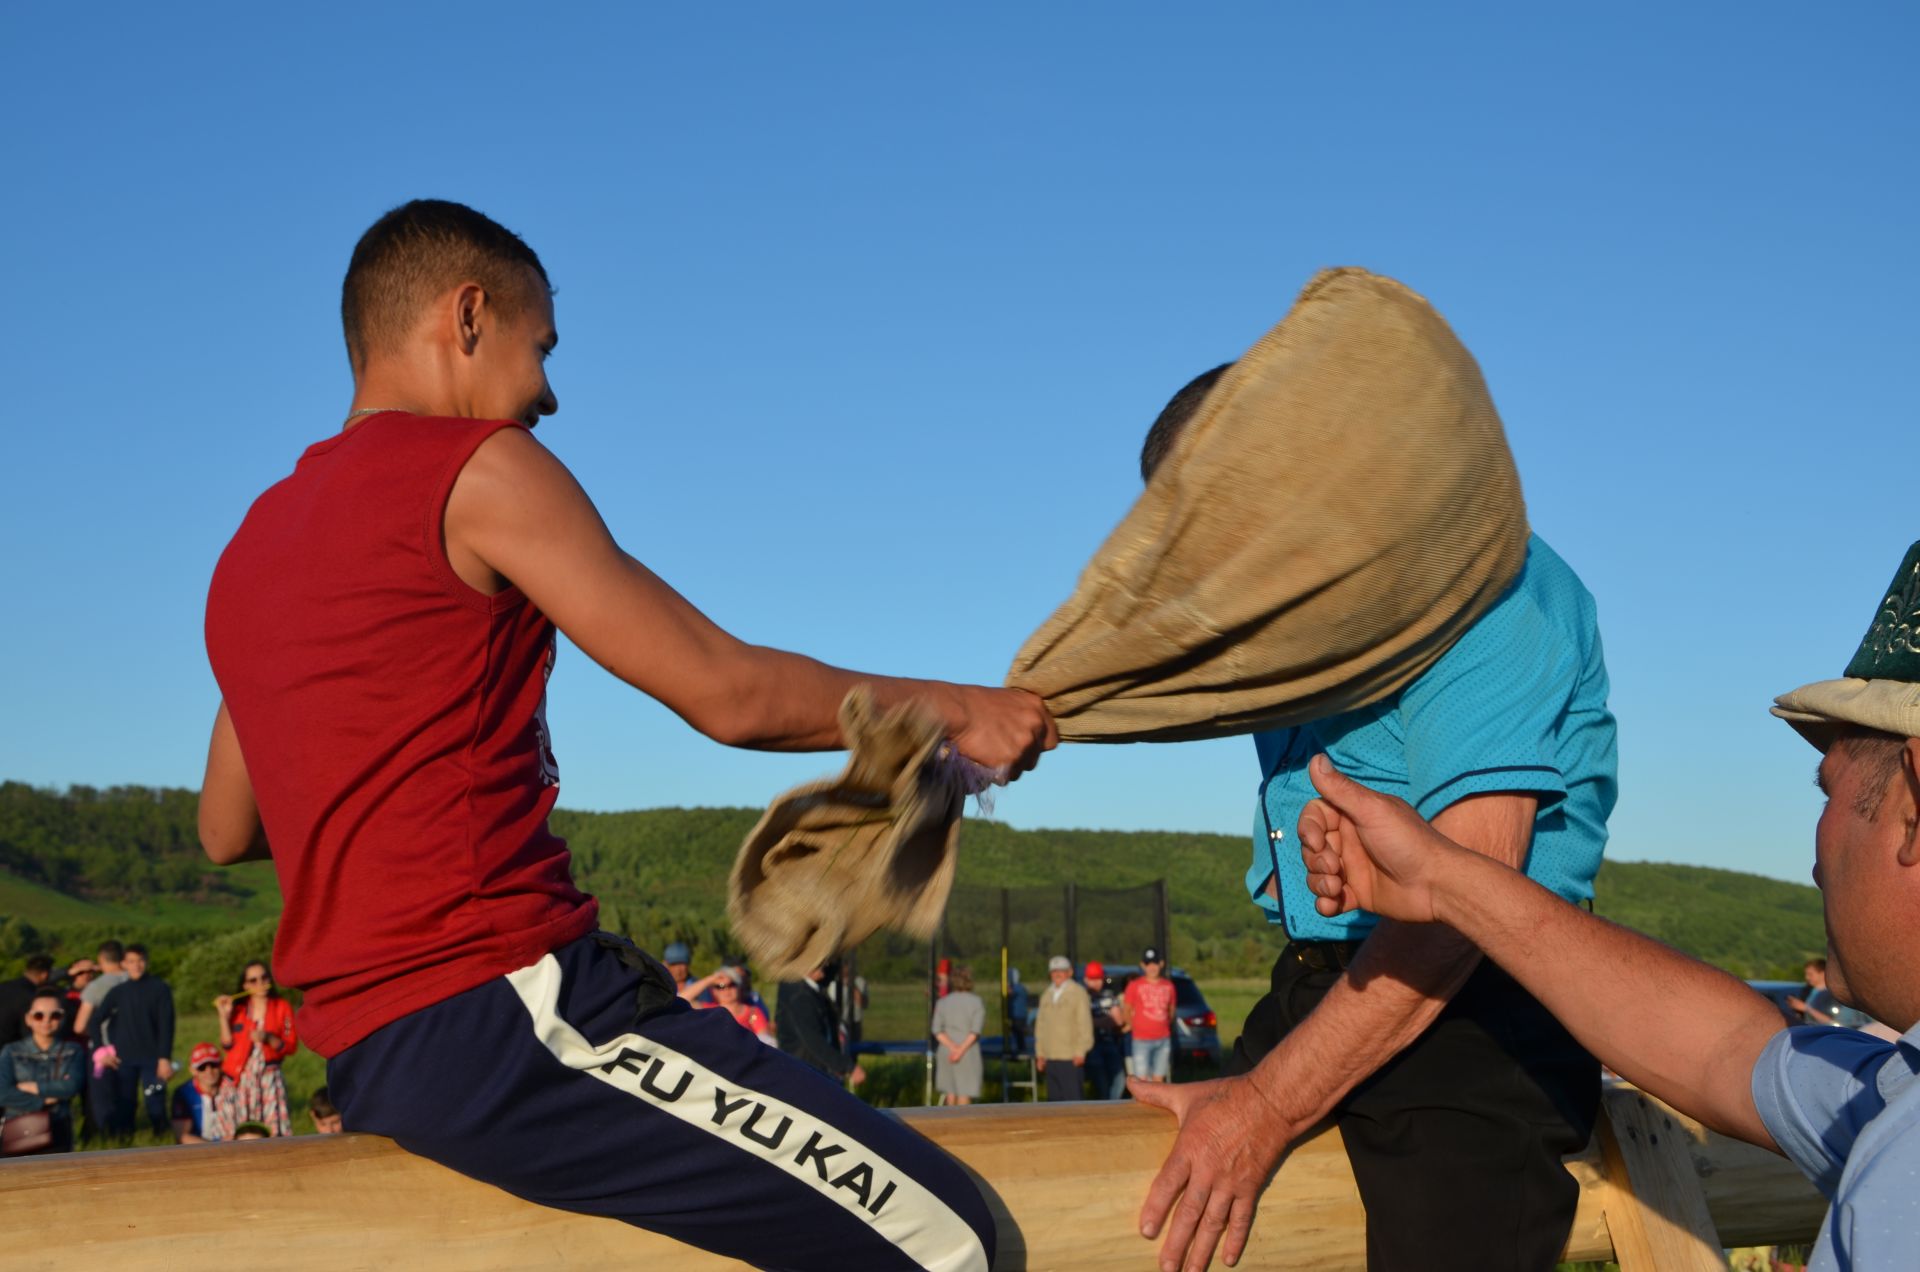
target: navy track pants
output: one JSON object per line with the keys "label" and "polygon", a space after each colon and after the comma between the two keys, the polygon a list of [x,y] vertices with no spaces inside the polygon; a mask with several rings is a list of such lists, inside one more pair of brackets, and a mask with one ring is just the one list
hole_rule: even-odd
{"label": "navy track pants", "polygon": [[938,1269],[942,1272],[985,1272],[993,1259],[995,1227],[986,1204],[966,1170],[930,1142],[802,1063],[760,1042],[722,1011],[697,1011],[678,999],[666,969],[623,939],[602,932],[569,944],[535,963],[389,1024],[329,1061],[329,1089],[348,1130],[388,1135],[410,1151],[540,1204],[622,1220],[765,1269]]}

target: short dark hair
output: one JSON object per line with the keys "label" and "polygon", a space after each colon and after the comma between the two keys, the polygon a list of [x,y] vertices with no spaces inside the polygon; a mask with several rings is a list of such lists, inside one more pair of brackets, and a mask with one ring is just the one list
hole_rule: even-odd
{"label": "short dark hair", "polygon": [[1838,737],[1832,745],[1844,750],[1860,768],[1853,806],[1858,815],[1869,820],[1875,819],[1892,780],[1899,771],[1908,739],[1876,730],[1852,729]]}
{"label": "short dark hair", "polygon": [[330,1118],[339,1116],[339,1112],[331,1100],[328,1086],[321,1086],[314,1091],[308,1100],[308,1113],[314,1119]]}
{"label": "short dark hair", "polygon": [[39,972],[51,974],[54,964],[53,959],[44,953],[27,957],[24,963],[24,970],[28,972]]}
{"label": "short dark hair", "polygon": [[97,950],[98,957],[108,961],[119,962],[124,959],[126,949],[119,940],[109,939],[101,942]]}
{"label": "short dark hair", "polygon": [[125,946],[125,954],[129,955],[133,954],[137,954],[144,959],[148,958],[148,951],[145,945],[141,943],[131,943]]}
{"label": "short dark hair", "polygon": [[67,1001],[65,992],[51,985],[44,985],[37,988],[30,997],[29,1010],[32,1002],[45,998],[54,1000],[64,1008]]}
{"label": "short dark hair", "polygon": [[1140,464],[1143,481],[1149,481],[1172,448],[1185,425],[1217,382],[1234,364],[1229,362],[1206,371],[1183,386],[1167,403],[1150,428],[1142,448]]}
{"label": "short dark hair", "polygon": [[341,314],[350,364],[356,373],[363,369],[371,353],[392,349],[406,336],[422,307],[446,290],[468,281],[485,287],[491,302],[510,314],[529,299],[523,271],[530,267],[546,287],[551,283],[537,255],[521,238],[471,207],[445,200],[416,199],[388,211],[363,234],[354,251],[342,287]]}
{"label": "short dark hair", "polygon": [[1827,960],[1823,956],[1806,959],[1803,970],[1816,970],[1823,974],[1827,971]]}

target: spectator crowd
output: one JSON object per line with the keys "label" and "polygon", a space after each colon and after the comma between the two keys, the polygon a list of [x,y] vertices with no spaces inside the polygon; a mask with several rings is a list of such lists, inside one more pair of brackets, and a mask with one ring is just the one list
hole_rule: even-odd
{"label": "spectator crowd", "polygon": [[[21,977],[0,984],[0,1107],[5,1156],[16,1156],[130,1142],[142,1123],[153,1133],[186,1144],[292,1135],[295,1129],[281,1064],[299,1048],[295,1006],[279,993],[267,962],[250,962],[236,974],[234,991],[214,999],[218,1039],[191,1043],[184,1071],[176,1065],[176,1006],[172,986],[151,971],[148,950],[141,944],[107,940],[90,956],[73,961],[61,972],[47,954],[27,958]],[[339,1118],[322,1088],[307,1103],[314,1130],[338,1132]]]}

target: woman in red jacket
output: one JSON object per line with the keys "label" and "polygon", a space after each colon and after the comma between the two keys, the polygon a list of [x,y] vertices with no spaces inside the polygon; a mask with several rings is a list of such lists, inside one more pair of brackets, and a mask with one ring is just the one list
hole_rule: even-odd
{"label": "woman in red jacket", "polygon": [[245,965],[239,995],[220,995],[214,1002],[220,1017],[221,1044],[225,1051],[223,1070],[236,1089],[235,1122],[262,1122],[278,1136],[291,1135],[291,1123],[281,1061],[297,1049],[293,1008],[278,992],[267,963],[255,961]]}

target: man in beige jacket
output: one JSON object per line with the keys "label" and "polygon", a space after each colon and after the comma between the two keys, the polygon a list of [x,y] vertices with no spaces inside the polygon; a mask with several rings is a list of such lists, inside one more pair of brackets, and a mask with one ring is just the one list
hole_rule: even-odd
{"label": "man in beige jacket", "polygon": [[1036,1066],[1046,1075],[1048,1102],[1082,1100],[1084,1061],[1093,1044],[1091,1005],[1087,990],[1073,978],[1072,962],[1064,956],[1055,955],[1049,962],[1050,986],[1040,994],[1035,1033]]}

